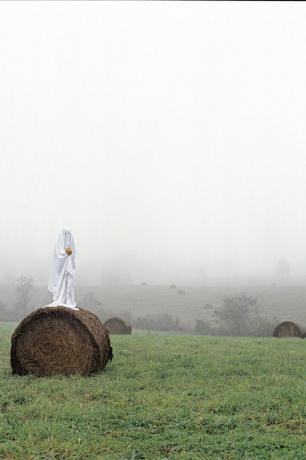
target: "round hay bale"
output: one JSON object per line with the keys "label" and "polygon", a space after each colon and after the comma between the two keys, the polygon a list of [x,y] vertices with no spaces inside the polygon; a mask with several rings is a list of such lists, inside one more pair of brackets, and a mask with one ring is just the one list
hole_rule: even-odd
{"label": "round hay bale", "polygon": [[109,334],[120,334],[122,335],[127,334],[131,334],[132,330],[132,327],[126,324],[122,319],[115,317],[109,319],[104,323],[104,327],[111,333]]}
{"label": "round hay bale", "polygon": [[76,374],[89,375],[103,369],[108,361],[112,359],[112,349],[110,344],[108,332],[103,326],[98,317],[89,311],[81,309],[75,310],[63,306],[58,307],[44,307],[33,312],[23,319],[14,332],[11,339],[11,365],[13,374],[23,375],[32,374],[41,377],[61,374],[66,375]]}
{"label": "round hay bale", "polygon": [[274,337],[299,337],[304,338],[306,334],[306,330],[305,326],[303,326],[292,321],[285,321],[281,323],[274,329],[273,334]]}

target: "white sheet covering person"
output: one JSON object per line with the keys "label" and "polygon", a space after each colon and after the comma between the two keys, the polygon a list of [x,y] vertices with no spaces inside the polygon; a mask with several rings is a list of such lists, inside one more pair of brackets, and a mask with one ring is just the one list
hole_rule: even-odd
{"label": "white sheet covering person", "polygon": [[76,265],[75,262],[75,248],[73,236],[69,228],[64,227],[59,236],[55,246],[53,265],[50,275],[48,287],[49,292],[53,295],[53,302],[47,306],[65,306],[69,308],[76,309],[76,303],[74,297],[74,277]]}

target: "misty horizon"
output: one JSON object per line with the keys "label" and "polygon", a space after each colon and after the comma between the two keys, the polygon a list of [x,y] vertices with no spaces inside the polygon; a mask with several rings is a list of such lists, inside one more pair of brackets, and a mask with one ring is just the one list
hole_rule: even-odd
{"label": "misty horizon", "polygon": [[274,278],[279,259],[288,260],[292,277],[306,278],[306,211],[303,201],[306,194],[306,115],[305,62],[303,46],[306,38],[305,4],[189,3],[59,3],[29,3],[0,4],[0,38],[1,56],[0,89],[1,102],[0,175],[2,222],[0,283],[10,283],[21,274],[34,278],[37,285],[47,285],[55,242],[62,226],[70,226],[77,248],[77,283],[91,285],[114,283],[196,284],[219,278]]}

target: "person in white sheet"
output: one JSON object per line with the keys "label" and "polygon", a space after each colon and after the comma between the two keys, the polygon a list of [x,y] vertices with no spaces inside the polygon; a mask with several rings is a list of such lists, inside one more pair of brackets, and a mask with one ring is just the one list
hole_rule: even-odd
{"label": "person in white sheet", "polygon": [[50,275],[48,287],[49,292],[53,295],[53,302],[47,306],[65,306],[73,309],[77,309],[74,297],[74,278],[76,265],[75,260],[76,255],[74,241],[70,228],[64,227],[59,236],[55,246],[53,265]]}

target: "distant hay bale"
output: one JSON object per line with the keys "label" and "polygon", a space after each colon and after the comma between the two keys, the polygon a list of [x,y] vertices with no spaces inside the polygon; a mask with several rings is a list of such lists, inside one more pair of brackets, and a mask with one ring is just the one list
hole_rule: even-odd
{"label": "distant hay bale", "polygon": [[186,292],[184,290],[180,290],[176,293],[179,295],[186,295]]}
{"label": "distant hay bale", "polygon": [[172,284],[168,287],[171,289],[176,289],[176,285],[174,284]]}
{"label": "distant hay bale", "polygon": [[104,327],[111,333],[109,334],[119,334],[117,335],[131,334],[132,330],[132,327],[126,324],[122,319],[115,317],[109,319],[104,323]]}
{"label": "distant hay bale", "polygon": [[285,321],[281,323],[274,329],[273,334],[274,337],[299,337],[304,338],[306,335],[306,327],[302,325],[296,323],[292,321]]}
{"label": "distant hay bale", "polygon": [[103,326],[98,317],[89,311],[81,309],[75,310],[59,306],[61,307],[46,307],[38,309],[23,319],[14,332],[11,339],[11,365],[13,374],[23,375],[30,374],[40,377],[55,375],[69,375],[74,374],[89,375],[103,369],[108,361],[112,359],[112,349],[110,344],[108,332]]}

